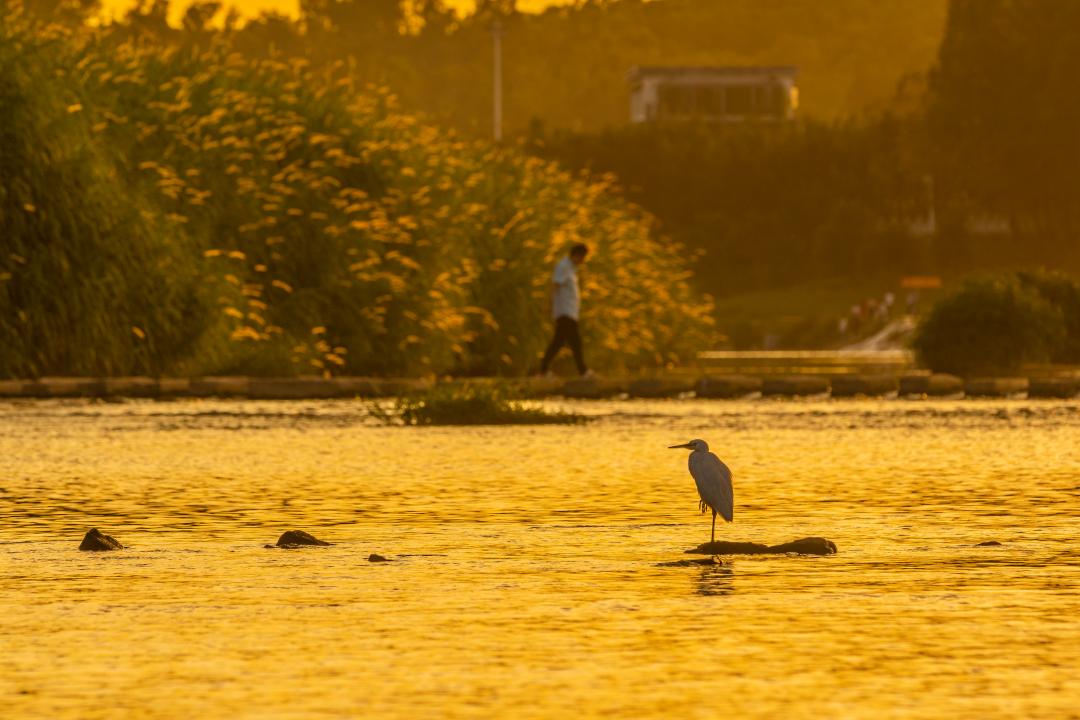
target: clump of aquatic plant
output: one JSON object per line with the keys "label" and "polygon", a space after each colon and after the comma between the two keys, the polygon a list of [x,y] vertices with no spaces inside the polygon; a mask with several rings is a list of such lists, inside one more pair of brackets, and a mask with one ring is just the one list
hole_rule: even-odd
{"label": "clump of aquatic plant", "polygon": [[422,425],[487,425],[510,424],[569,424],[585,422],[585,416],[567,412],[549,411],[538,404],[515,399],[506,385],[498,384],[443,383],[421,392],[403,395],[395,400],[391,409],[373,403],[370,407],[371,415],[387,424]]}

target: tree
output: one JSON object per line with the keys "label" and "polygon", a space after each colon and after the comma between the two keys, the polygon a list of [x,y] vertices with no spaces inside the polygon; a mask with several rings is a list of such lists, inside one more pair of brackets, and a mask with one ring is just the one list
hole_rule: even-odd
{"label": "tree", "polygon": [[932,97],[929,120],[940,185],[970,214],[994,215],[1011,219],[1012,229],[1024,244],[1047,257],[1080,258],[1074,239],[1080,229],[1080,210],[1074,200],[1080,185],[1080,97],[1073,88],[1080,71],[1080,36],[1074,30],[1080,23],[1080,4],[1070,0],[952,0],[938,63],[931,77]]}

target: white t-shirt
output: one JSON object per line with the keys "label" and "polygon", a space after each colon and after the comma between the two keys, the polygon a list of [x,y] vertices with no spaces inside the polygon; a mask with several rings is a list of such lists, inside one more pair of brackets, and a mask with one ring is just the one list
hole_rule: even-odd
{"label": "white t-shirt", "polygon": [[575,320],[579,320],[580,298],[576,266],[568,255],[556,264],[553,275],[552,281],[556,286],[552,306],[552,314],[555,319],[561,316],[566,316]]}

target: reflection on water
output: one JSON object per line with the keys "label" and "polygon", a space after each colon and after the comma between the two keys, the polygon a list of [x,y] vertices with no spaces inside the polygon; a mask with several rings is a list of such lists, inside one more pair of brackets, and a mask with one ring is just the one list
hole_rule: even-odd
{"label": "reflection on water", "polygon": [[[368,422],[361,402],[29,402],[0,404],[0,638],[0,686],[7,718],[386,717],[712,717],[719,711],[738,717],[1069,717],[1080,698],[1080,552],[1076,544],[1080,489],[1080,411],[1075,403],[1027,401],[758,401],[746,402],[598,402],[573,405],[598,419],[576,427],[389,428]],[[735,470],[735,523],[717,528],[717,539],[776,543],[815,534],[833,539],[841,553],[828,557],[744,556],[704,566],[682,552],[708,539],[710,518],[699,514],[684,454],[665,447],[700,436]],[[92,555],[75,551],[83,532],[94,525],[131,547],[121,553]],[[284,552],[262,547],[293,527],[336,544]],[[395,561],[369,564],[371,552]]]}
{"label": "reflection on water", "polygon": [[734,573],[730,567],[722,566],[715,566],[702,568],[695,584],[697,594],[704,596],[722,596],[731,594],[734,590]]}

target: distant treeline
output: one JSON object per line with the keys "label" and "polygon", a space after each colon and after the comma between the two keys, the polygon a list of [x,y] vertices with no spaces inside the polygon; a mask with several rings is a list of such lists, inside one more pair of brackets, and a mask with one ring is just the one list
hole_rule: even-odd
{"label": "distant treeline", "polygon": [[594,134],[554,132],[529,138],[532,151],[571,167],[615,174],[628,196],[653,211],[662,220],[661,230],[697,252],[694,268],[700,285],[716,295],[800,283],[816,278],[880,275],[884,266],[897,275],[923,272],[948,260],[949,246],[939,247],[931,237],[912,238],[912,222],[926,221],[930,211],[926,160],[915,153],[917,121],[909,117],[890,116],[873,121],[830,124],[807,122],[772,128],[675,124],[629,126]]}
{"label": "distant treeline", "polygon": [[1071,80],[1080,74],[1080,4],[1069,0],[953,0],[938,62],[925,77],[910,77],[898,86],[891,108],[830,122],[807,119],[785,126],[654,124],[582,132],[536,127],[529,141],[534,152],[592,173],[614,172],[629,196],[658,215],[664,231],[703,254],[696,270],[701,287],[715,295],[800,282],[812,277],[861,277],[886,274],[960,274],[972,269],[1005,266],[1080,267],[1080,206],[1074,200],[1080,190],[1080,99]]}
{"label": "distant treeline", "polygon": [[[973,268],[1023,263],[1077,266],[1076,248],[1077,128],[1080,101],[1070,86],[1080,67],[1079,4],[1070,0],[772,0],[592,0],[534,15],[516,12],[514,0],[483,0],[475,12],[461,18],[438,0],[307,0],[296,19],[269,14],[243,23],[216,2],[195,3],[186,11],[180,28],[169,27],[167,0],[145,0],[109,32],[174,45],[226,42],[250,57],[303,57],[317,66],[348,58],[349,74],[359,82],[386,84],[405,106],[472,135],[487,136],[491,128],[491,29],[498,20],[503,33],[507,133],[530,143],[530,151],[600,176],[613,172],[630,197],[660,218],[662,232],[703,254],[697,273],[701,288],[717,294],[772,287],[821,276],[842,277],[910,273],[960,273]],[[790,63],[800,66],[801,118],[793,127],[762,130],[679,125],[628,127],[625,70],[635,64],[741,65]],[[60,0],[31,0],[38,5],[56,5]]]}
{"label": "distant treeline", "polygon": [[[197,2],[184,14],[180,30],[167,27],[169,4],[164,0],[146,0],[121,23],[135,31],[172,39],[191,38],[219,26],[245,53],[263,55],[278,53],[324,63],[348,57],[359,80],[390,86],[406,108],[470,133],[490,137],[492,125],[493,24],[498,20],[503,37],[505,126],[509,133],[522,132],[537,117],[549,126],[587,131],[625,122],[629,111],[626,71],[633,65],[798,65],[806,115],[821,119],[839,119],[888,102],[900,78],[924,71],[931,65],[944,28],[946,0],[650,0],[585,0],[538,14],[516,12],[514,0],[479,0],[477,10],[461,18],[441,0],[304,0],[295,19],[269,13],[247,22],[225,14],[221,2]],[[31,0],[53,5],[61,0]]]}
{"label": "distant treeline", "polygon": [[0,10],[0,377],[45,375],[212,374],[522,374],[534,368],[549,333],[546,300],[552,264],[576,241],[598,250],[582,276],[588,298],[582,323],[593,365],[611,370],[667,366],[687,358],[707,342],[711,304],[690,290],[684,258],[656,240],[650,215],[622,200],[606,183],[578,180],[552,163],[439,129],[401,111],[386,89],[360,88],[344,63],[317,69],[301,58],[254,59],[236,51],[224,35],[166,48],[127,36],[129,29],[44,26],[16,11]]}

